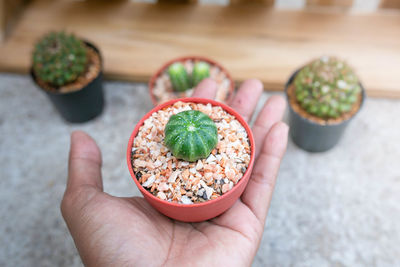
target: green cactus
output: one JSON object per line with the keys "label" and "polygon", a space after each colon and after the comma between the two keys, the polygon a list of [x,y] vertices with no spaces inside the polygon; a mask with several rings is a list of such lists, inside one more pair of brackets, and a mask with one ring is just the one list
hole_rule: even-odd
{"label": "green cactus", "polygon": [[357,77],[351,67],[345,62],[333,57],[323,57],[314,61],[302,68],[296,76],[294,82],[296,98],[301,107],[311,114],[324,119],[334,118],[338,118],[344,113],[348,112],[357,101],[361,92],[361,88]]}
{"label": "green cactus", "polygon": [[182,92],[187,90],[192,87],[191,83],[190,78],[183,64],[179,62],[176,62],[169,66],[168,70],[168,74],[174,90],[177,91]]}
{"label": "green cactus", "polygon": [[208,63],[201,61],[199,62],[197,62],[194,66],[192,74],[193,87],[197,86],[202,80],[209,77],[210,75],[210,67]]}
{"label": "green cactus", "polygon": [[86,45],[80,40],[73,35],[62,32],[51,32],[43,37],[35,46],[33,54],[33,71],[38,78],[56,88],[58,88],[74,81],[85,71],[88,60]]}
{"label": "green cactus", "polygon": [[208,157],[211,152],[215,147],[218,141],[218,133],[217,128],[212,119],[202,112],[195,110],[187,110],[171,116],[165,128],[165,137],[164,141],[166,145],[171,151],[173,155],[177,158],[192,162],[202,158]]}

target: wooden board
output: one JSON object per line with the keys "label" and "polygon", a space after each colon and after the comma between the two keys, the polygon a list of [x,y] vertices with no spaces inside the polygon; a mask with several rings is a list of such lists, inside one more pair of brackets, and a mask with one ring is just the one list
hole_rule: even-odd
{"label": "wooden board", "polygon": [[7,34],[11,29],[13,25],[17,20],[19,15],[24,8],[29,2],[29,0],[0,0],[0,42],[2,42],[5,38]]}
{"label": "wooden board", "polygon": [[243,5],[260,4],[268,6],[273,6],[275,1],[276,0],[230,0],[229,3],[233,5]]}
{"label": "wooden board", "polygon": [[307,0],[306,2],[307,6],[328,6],[345,7],[351,7],[353,4],[353,0]]}
{"label": "wooden board", "polygon": [[394,8],[392,9],[396,8],[399,9],[400,7],[400,1],[398,0],[381,0],[380,3],[380,7],[383,8],[389,8],[387,9]]}
{"label": "wooden board", "polygon": [[357,70],[370,96],[400,97],[400,13],[393,12],[369,14],[346,14],[335,12],[318,12],[314,10],[288,11],[259,6],[228,6],[152,4],[134,3],[127,1],[35,1],[26,10],[10,36],[0,48],[0,70],[6,71],[27,72],[30,64],[30,55],[33,43],[42,35],[51,30],[64,29],[85,37],[98,45],[104,55],[105,73],[108,78],[136,81],[146,81],[166,60],[183,55],[202,55],[217,60],[229,70],[236,81],[242,81],[249,78],[258,78],[263,81],[267,90],[282,90],[287,79],[294,70],[311,59],[326,54],[339,56],[349,61]]}

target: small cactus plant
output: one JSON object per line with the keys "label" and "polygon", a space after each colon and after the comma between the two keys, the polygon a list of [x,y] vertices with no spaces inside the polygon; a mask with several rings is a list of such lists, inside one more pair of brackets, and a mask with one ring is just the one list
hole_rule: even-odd
{"label": "small cactus plant", "polygon": [[190,78],[183,64],[179,62],[176,62],[171,65],[168,69],[168,74],[174,90],[181,92],[185,91],[191,87],[191,83]]}
{"label": "small cactus plant", "polygon": [[33,70],[35,74],[40,80],[49,84],[57,89],[58,88],[74,81],[85,71],[88,61],[86,45],[80,40],[73,35],[62,32],[51,32],[43,37],[36,45],[33,54]]}
{"label": "small cactus plant", "polygon": [[208,63],[201,61],[199,62],[197,62],[194,66],[192,74],[193,87],[197,86],[202,80],[209,77],[210,75],[210,67]]}
{"label": "small cactus plant", "polygon": [[183,64],[179,62],[176,62],[169,66],[168,70],[168,74],[172,85],[174,90],[179,92],[183,92],[189,89],[194,87],[204,79],[210,76],[209,71],[210,67],[208,63],[200,61],[195,64],[192,71],[191,75],[188,74]]}
{"label": "small cactus plant", "polygon": [[166,145],[171,151],[173,155],[177,158],[192,162],[193,162],[199,159],[208,157],[213,149],[214,149],[218,141],[218,131],[216,125],[210,117],[200,111],[194,110],[187,110],[171,116],[165,128],[165,137],[164,141]]}
{"label": "small cactus plant", "polygon": [[314,61],[302,68],[296,76],[294,81],[296,100],[308,113],[323,119],[336,118],[340,117],[344,113],[349,112],[358,99],[361,91],[359,81],[352,68],[343,61],[333,57],[323,57]]}

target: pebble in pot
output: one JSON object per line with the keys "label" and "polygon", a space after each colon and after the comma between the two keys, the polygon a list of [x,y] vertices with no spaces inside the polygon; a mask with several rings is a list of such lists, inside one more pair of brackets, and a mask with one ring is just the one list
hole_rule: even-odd
{"label": "pebble in pot", "polygon": [[311,152],[322,152],[328,150],[337,144],[345,129],[349,122],[360,109],[364,100],[365,96],[364,90],[358,78],[352,68],[345,62],[337,58],[324,56],[308,64],[293,74],[286,85],[285,91],[289,102],[289,109],[290,111],[289,122],[291,129],[290,133],[293,140],[299,147]]}

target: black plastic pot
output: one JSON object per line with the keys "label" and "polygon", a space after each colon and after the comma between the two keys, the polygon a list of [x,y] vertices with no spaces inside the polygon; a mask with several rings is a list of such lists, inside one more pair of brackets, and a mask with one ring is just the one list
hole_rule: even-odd
{"label": "black plastic pot", "polygon": [[44,91],[60,114],[66,121],[76,123],[89,121],[90,120],[101,114],[104,106],[104,100],[102,82],[102,59],[99,50],[91,43],[84,41],[86,45],[92,48],[99,54],[101,63],[101,68],[97,77],[94,79],[83,88],[76,91],[66,93],[62,93],[49,91],[39,86],[37,82],[37,78],[34,73],[31,67],[30,73],[36,84]]}
{"label": "black plastic pot", "polygon": [[362,106],[365,99],[365,91],[363,85],[360,83],[362,91],[362,98],[359,110],[350,118],[334,124],[322,125],[303,117],[292,109],[287,92],[289,86],[293,81],[299,70],[297,70],[289,79],[285,86],[285,91],[289,106],[289,115],[290,135],[295,144],[301,148],[310,152],[321,152],[329,150],[338,143],[346,127],[354,116],[358,113]]}

